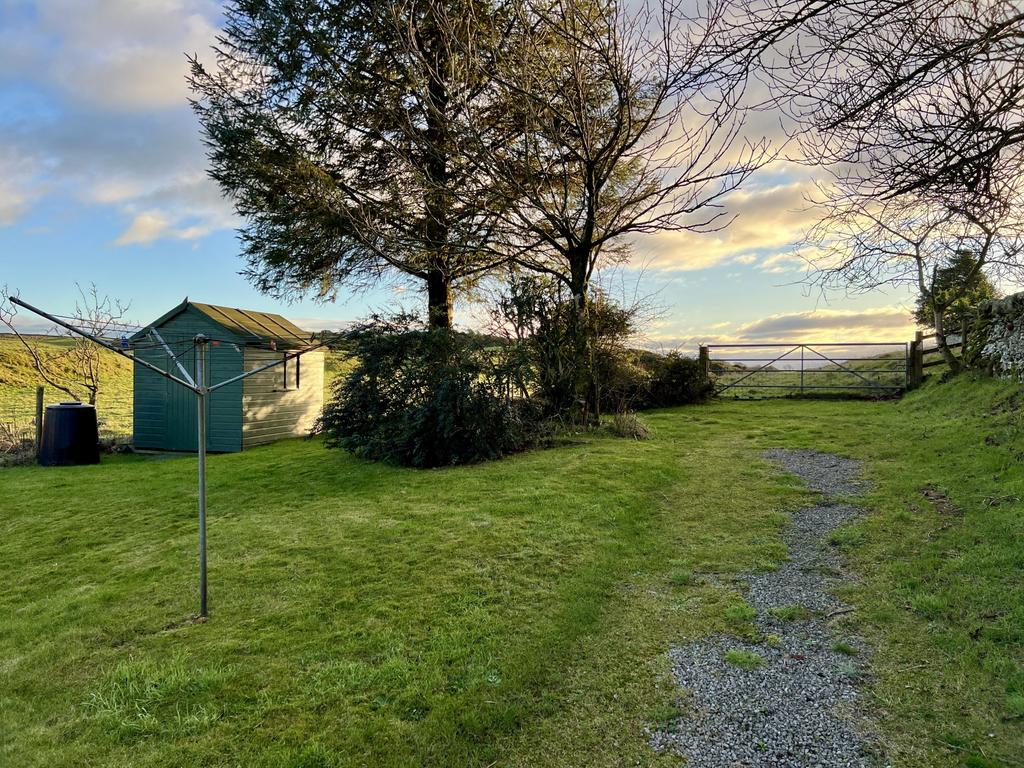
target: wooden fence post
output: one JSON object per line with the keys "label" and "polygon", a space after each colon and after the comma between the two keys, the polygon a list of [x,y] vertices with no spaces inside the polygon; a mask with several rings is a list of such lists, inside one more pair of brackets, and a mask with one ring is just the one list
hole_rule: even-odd
{"label": "wooden fence post", "polygon": [[38,457],[41,451],[43,422],[44,387],[38,386],[36,390],[35,419],[35,455]]}
{"label": "wooden fence post", "polygon": [[915,338],[910,345],[910,359],[907,363],[910,369],[909,380],[909,388],[913,389],[921,385],[923,378],[924,337],[922,331],[916,331]]}
{"label": "wooden fence post", "polygon": [[702,345],[699,348],[699,368],[702,379],[702,383],[706,385],[710,382],[711,378],[709,347]]}

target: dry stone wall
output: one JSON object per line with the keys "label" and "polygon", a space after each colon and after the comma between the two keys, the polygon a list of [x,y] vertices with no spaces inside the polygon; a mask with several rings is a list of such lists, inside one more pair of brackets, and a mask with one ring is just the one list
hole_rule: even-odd
{"label": "dry stone wall", "polygon": [[1001,299],[987,302],[979,308],[979,327],[980,357],[991,373],[1002,378],[1024,379],[1024,291]]}

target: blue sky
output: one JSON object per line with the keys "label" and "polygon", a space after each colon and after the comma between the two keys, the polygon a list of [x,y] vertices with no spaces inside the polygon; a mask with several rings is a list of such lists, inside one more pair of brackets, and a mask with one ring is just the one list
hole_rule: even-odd
{"label": "blue sky", "polygon": [[[242,278],[234,212],[208,179],[196,122],[187,105],[185,52],[206,55],[221,18],[220,4],[214,0],[0,0],[0,191],[0,280],[28,300],[62,314],[73,309],[77,283],[95,282],[102,292],[132,302],[131,319],[149,321],[185,298],[283,313],[312,329],[338,326],[378,308],[418,305],[416,293],[394,284],[325,304],[301,300],[288,305],[258,293]],[[701,341],[792,339],[896,340],[910,337],[909,299],[901,292],[824,298],[797,283],[805,272],[792,247],[812,217],[803,200],[812,183],[803,167],[779,163],[764,171],[724,202],[737,219],[726,231],[712,235],[669,233],[637,241],[631,265],[608,278],[612,289],[647,296],[661,309],[641,338],[653,347],[690,349]],[[471,323],[471,307],[457,307],[456,322]]]}

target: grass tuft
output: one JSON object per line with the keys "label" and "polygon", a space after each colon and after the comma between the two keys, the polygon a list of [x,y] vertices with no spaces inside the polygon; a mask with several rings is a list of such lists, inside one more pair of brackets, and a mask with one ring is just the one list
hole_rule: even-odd
{"label": "grass tuft", "polygon": [[120,740],[127,741],[164,732],[170,733],[195,734],[209,729],[219,718],[219,713],[209,694],[224,685],[230,676],[223,667],[202,667],[180,655],[161,661],[131,658],[118,664],[89,696],[83,706],[88,719],[105,731],[115,733]]}
{"label": "grass tuft", "polygon": [[672,586],[679,587],[691,585],[695,583],[695,577],[692,571],[685,569],[678,569],[672,571],[669,577],[669,581]]}
{"label": "grass tuft", "polygon": [[758,668],[764,665],[764,658],[755,652],[744,650],[733,649],[726,652],[724,657],[727,662],[742,669],[751,670]]}
{"label": "grass tuft", "polygon": [[727,608],[723,614],[727,621],[734,624],[750,622],[756,617],[756,610],[744,601],[742,602],[734,603]]}
{"label": "grass tuft", "polygon": [[784,622],[791,622],[805,620],[811,617],[811,612],[805,607],[798,604],[771,608],[769,612],[774,618]]}
{"label": "grass tuft", "polygon": [[646,718],[653,728],[664,731],[669,729],[681,716],[678,706],[673,702],[664,702],[651,709]]}
{"label": "grass tuft", "polygon": [[633,411],[615,413],[610,424],[610,430],[616,437],[638,440],[648,440],[652,438],[653,434],[647,423]]}
{"label": "grass tuft", "polygon": [[833,650],[838,653],[849,656],[856,656],[860,651],[854,646],[848,643],[842,641],[838,641],[833,646]]}

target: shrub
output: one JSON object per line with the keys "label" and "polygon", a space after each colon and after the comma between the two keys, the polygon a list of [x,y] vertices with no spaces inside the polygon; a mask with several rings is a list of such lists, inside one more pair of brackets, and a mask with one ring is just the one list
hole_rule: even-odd
{"label": "shrub", "polygon": [[654,369],[650,385],[649,403],[646,407],[654,408],[669,407],[703,402],[713,393],[712,383],[704,377],[698,360],[686,357],[677,352],[672,352],[662,358]]}
{"label": "shrub", "polygon": [[0,467],[11,465],[31,463],[35,459],[34,430],[26,426],[20,425],[15,421],[9,422],[0,422]]}
{"label": "shrub", "polygon": [[626,350],[611,354],[604,359],[601,367],[603,386],[602,393],[604,401],[602,407],[606,410],[642,410],[677,406],[702,402],[710,396],[713,390],[711,383],[702,375],[698,361],[675,352],[663,355],[641,350]]}
{"label": "shrub", "polygon": [[346,335],[356,362],[350,375],[338,381],[318,425],[329,447],[339,447],[362,457],[416,467],[435,467],[493,459],[529,447],[537,437],[539,420],[529,402],[515,397],[515,366],[507,364],[505,351],[486,337],[418,327],[406,316],[389,321],[377,320]]}
{"label": "shrub", "polygon": [[646,440],[651,438],[651,432],[648,426],[639,418],[635,412],[627,411],[614,414],[610,427],[612,433],[619,437],[628,438],[638,440]]}
{"label": "shrub", "polygon": [[507,337],[510,344],[518,349],[522,374],[531,398],[542,408],[546,416],[568,425],[593,427],[599,425],[601,413],[623,410],[609,391],[611,372],[609,362],[617,359],[623,349],[623,342],[633,332],[634,311],[620,306],[598,290],[591,290],[584,301],[570,295],[564,285],[547,278],[512,276],[504,294],[500,295],[492,310],[493,330]]}

